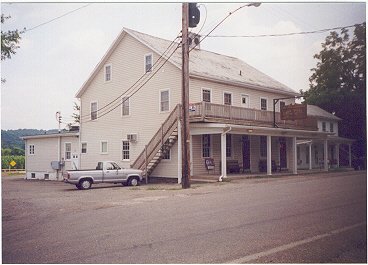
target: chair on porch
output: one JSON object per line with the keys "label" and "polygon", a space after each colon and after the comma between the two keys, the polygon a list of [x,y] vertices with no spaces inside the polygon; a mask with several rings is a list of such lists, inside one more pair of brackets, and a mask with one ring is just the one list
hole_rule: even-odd
{"label": "chair on porch", "polygon": [[210,170],[213,170],[215,174],[215,163],[213,158],[205,158],[205,166],[208,173],[209,175]]}

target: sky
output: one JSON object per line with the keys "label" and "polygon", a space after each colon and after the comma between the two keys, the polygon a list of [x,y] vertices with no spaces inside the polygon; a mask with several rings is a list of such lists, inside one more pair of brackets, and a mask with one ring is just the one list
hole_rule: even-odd
{"label": "sky", "polygon": [[[181,29],[181,3],[14,3],[1,2],[2,14],[12,16],[2,26],[2,30],[29,29],[21,36],[20,47],[12,58],[1,62],[1,76],[7,80],[1,87],[1,129],[29,128],[42,129],[58,128],[55,113],[60,110],[64,123],[71,122],[76,93],[92,72],[121,30],[125,27],[172,41]],[[256,38],[206,38],[201,44],[201,49],[236,57],[240,59],[296,91],[309,89],[310,70],[316,66],[316,61],[312,56],[321,50],[321,46],[328,33],[320,33],[278,37]],[[216,35],[247,35],[276,34],[308,31],[352,25],[366,21],[366,2],[314,3],[290,3],[263,3],[258,7],[249,7],[243,8],[232,15],[211,34]],[[198,32],[202,28],[201,35],[206,35],[223,17],[243,4],[239,3],[201,3],[201,20],[194,32]],[[60,18],[56,18],[80,7],[82,8]],[[35,27],[51,20],[50,23]]]}

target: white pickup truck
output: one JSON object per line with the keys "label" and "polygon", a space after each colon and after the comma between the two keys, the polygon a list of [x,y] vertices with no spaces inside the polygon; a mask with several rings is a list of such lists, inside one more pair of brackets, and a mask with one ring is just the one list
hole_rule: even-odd
{"label": "white pickup truck", "polygon": [[91,189],[92,184],[107,183],[121,183],[124,185],[135,186],[139,185],[142,180],[143,171],[135,169],[127,169],[119,167],[115,162],[111,161],[105,161],[97,163],[96,169],[86,170],[71,170],[64,172],[64,182],[76,185],[77,188],[82,190]]}

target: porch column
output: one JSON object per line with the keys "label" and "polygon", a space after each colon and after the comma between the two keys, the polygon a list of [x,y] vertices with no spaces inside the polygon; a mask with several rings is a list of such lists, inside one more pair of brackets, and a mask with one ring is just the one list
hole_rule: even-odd
{"label": "porch column", "polygon": [[271,151],[271,136],[269,135],[267,135],[267,175],[272,175],[272,168]]}
{"label": "porch column", "polygon": [[297,174],[297,150],[296,137],[293,137],[292,140],[292,149],[293,165],[293,174]]}
{"label": "porch column", "polygon": [[336,144],[336,148],[335,146],[336,150],[335,151],[337,164],[337,168],[341,167],[340,166],[339,155],[340,151],[339,153],[340,144]]}
{"label": "porch column", "polygon": [[226,133],[222,133],[221,136],[221,175],[219,179],[219,181],[222,181],[222,179],[227,177],[227,173],[226,170],[227,166],[226,161]]}
{"label": "porch column", "polygon": [[328,171],[328,142],[326,138],[324,141],[324,171]]}
{"label": "porch column", "polygon": [[312,144],[311,143],[307,144],[309,145],[309,170],[312,170]]}
{"label": "porch column", "polygon": [[[178,142],[177,140],[178,146],[178,184],[181,184],[182,180],[182,142],[181,127],[181,123],[179,119],[178,122]],[[191,162],[192,160],[192,155],[190,160]],[[192,169],[190,172],[192,173]]]}
{"label": "porch column", "polygon": [[193,138],[191,134],[189,140],[190,138],[190,176],[193,176]]}
{"label": "porch column", "polygon": [[348,145],[349,153],[349,167],[351,168],[352,167],[352,163],[351,148],[351,144]]}

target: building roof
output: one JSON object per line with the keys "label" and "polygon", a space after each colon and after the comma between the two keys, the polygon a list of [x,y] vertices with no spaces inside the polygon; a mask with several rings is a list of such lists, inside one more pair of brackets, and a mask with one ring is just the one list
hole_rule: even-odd
{"label": "building roof", "polygon": [[342,119],[330,113],[315,105],[307,105],[307,114],[308,116],[312,116],[321,118],[326,119],[339,121],[342,120]]}
{"label": "building roof", "polygon": [[44,134],[34,135],[19,137],[24,140],[29,139],[49,138],[64,137],[77,137],[79,136],[79,132],[77,131],[78,132],[72,131],[74,132],[64,132],[58,133]]}
{"label": "building roof", "polygon": [[[190,76],[193,77],[234,85],[284,94],[294,96],[299,94],[290,88],[256,69],[238,58],[228,56],[200,49],[193,49],[190,53],[190,60],[189,64]],[[171,41],[156,37],[126,28],[124,28],[95,69],[89,78],[77,93],[76,97],[79,98],[84,91],[102,66],[103,66],[108,58],[124,36],[128,34],[160,55],[164,53],[171,43]],[[181,70],[181,60],[182,62],[181,48],[177,50],[168,61]],[[168,50],[167,54],[170,55],[172,50]]]}

